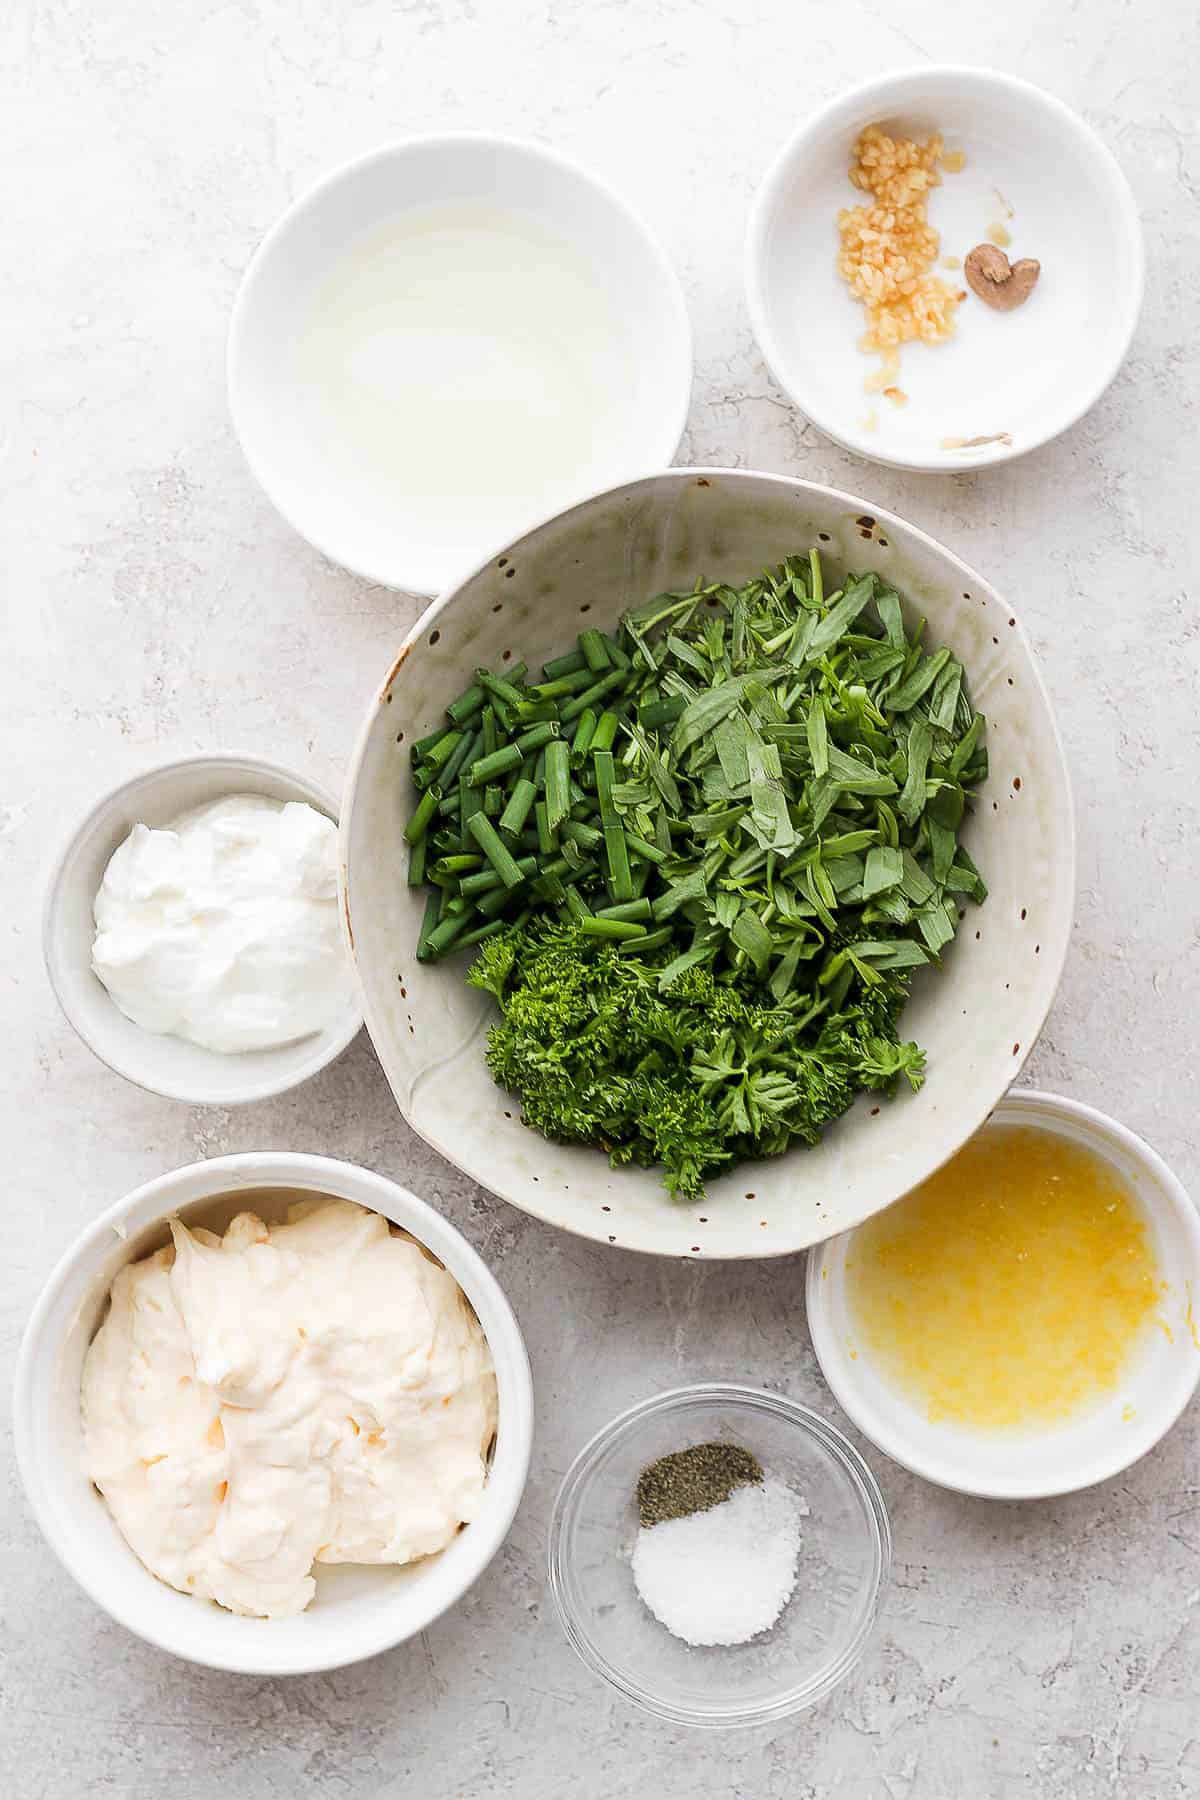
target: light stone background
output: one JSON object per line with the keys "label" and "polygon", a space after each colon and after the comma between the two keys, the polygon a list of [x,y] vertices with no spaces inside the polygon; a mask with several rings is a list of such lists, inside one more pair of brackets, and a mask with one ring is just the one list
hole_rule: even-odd
{"label": "light stone background", "polygon": [[[143,1179],[193,1158],[268,1145],[335,1153],[402,1178],[463,1227],[506,1285],[529,1339],[539,1406],[533,1475],[511,1539],[465,1604],[408,1647],[330,1676],[266,1682],[208,1673],[165,1658],[106,1620],[60,1570],[29,1517],[7,1452],[0,1543],[0,1789],[14,1800],[171,1794],[177,1800],[411,1796],[416,1800],[744,1796],[744,1800],[941,1800],[941,1796],[1173,1797],[1200,1793],[1200,1411],[1127,1477],[1054,1505],[979,1504],[928,1488],[871,1451],[896,1527],[895,1581],[878,1632],[853,1680],[817,1711],[775,1729],[712,1740],[678,1732],[629,1710],[575,1662],[551,1614],[542,1573],[548,1513],[558,1479],[585,1436],[627,1402],[702,1372],[771,1384],[836,1416],[808,1347],[800,1259],[737,1267],[668,1265],[570,1240],[489,1198],[416,1141],[399,1119],[365,1037],[324,1077],[294,1095],[240,1112],[193,1110],[138,1093],[92,1059],[59,1016],[40,967],[38,908],[54,847],[96,791],[160,758],[235,745],[279,757],[336,784],[361,710],[418,604],[328,566],[276,517],[245,471],[226,419],[221,368],[226,315],[251,249],[281,208],[323,171],[395,134],[448,127],[500,128],[557,143],[637,202],[681,270],[695,327],[698,377],[684,457],[827,479],[913,518],[998,581],[1033,631],[1077,780],[1081,835],[1078,924],[1065,981],[1028,1078],[1118,1112],[1200,1192],[1196,1097],[1199,628],[1186,588],[1196,546],[1198,47],[1195,11],[1172,0],[871,5],[865,0],[392,0],[3,0],[0,114],[0,435],[5,613],[0,769],[4,1015],[0,1337],[10,1366],[29,1307],[58,1255],[97,1210]],[[1003,470],[941,479],[876,470],[824,443],[774,389],[751,338],[741,292],[741,235],[751,193],[770,157],[806,110],[867,73],[932,59],[990,64],[1039,80],[1086,113],[1119,155],[1143,212],[1150,260],[1146,311],[1129,361],[1109,395],[1068,438]]]}

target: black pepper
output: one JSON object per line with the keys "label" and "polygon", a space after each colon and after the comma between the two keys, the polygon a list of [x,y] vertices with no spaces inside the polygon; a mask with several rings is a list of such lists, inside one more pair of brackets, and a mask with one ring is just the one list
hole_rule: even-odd
{"label": "black pepper", "polygon": [[640,1526],[647,1527],[710,1509],[726,1500],[737,1487],[762,1483],[763,1468],[752,1452],[733,1444],[711,1441],[665,1455],[643,1469],[637,1481],[636,1494]]}

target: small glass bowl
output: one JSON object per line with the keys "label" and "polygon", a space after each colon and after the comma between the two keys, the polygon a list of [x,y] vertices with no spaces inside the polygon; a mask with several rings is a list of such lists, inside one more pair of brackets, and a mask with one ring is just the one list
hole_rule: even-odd
{"label": "small glass bowl", "polygon": [[[891,1532],[882,1494],[863,1458],[841,1433],[814,1412],[778,1394],[721,1382],[673,1390],[644,1401],[607,1424],[580,1452],[562,1482],[551,1521],[549,1553],[550,1587],[568,1640],[586,1663],[638,1706],[679,1724],[726,1729],[776,1721],[820,1701],[848,1675],[862,1654],[883,1598],[891,1561]],[[635,1499],[637,1476],[647,1464],[674,1450],[717,1439],[740,1445],[757,1456],[767,1476],[782,1480],[807,1503],[795,1591],[774,1628],[741,1646],[692,1648],[666,1630],[647,1610],[636,1593],[630,1561],[638,1527]]]}

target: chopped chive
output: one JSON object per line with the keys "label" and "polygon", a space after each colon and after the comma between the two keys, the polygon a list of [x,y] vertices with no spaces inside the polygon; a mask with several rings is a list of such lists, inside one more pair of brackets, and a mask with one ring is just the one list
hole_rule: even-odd
{"label": "chopped chive", "polygon": [[441,785],[448,790],[457,780],[460,771],[480,754],[482,745],[482,731],[462,733],[458,744],[444,766],[440,778]]}
{"label": "chopped chive", "polygon": [[447,918],[443,918],[430,934],[426,942],[426,955],[431,960],[435,960],[448,953],[471,923],[471,916],[468,912]]}
{"label": "chopped chive", "polygon": [[668,698],[657,700],[641,709],[638,716],[640,724],[648,729],[674,724],[686,708],[686,702],[680,695]]}
{"label": "chopped chive", "polygon": [[546,804],[542,801],[538,801],[534,808],[539,850],[544,855],[552,855],[557,850],[557,834],[550,829]]}
{"label": "chopped chive", "polygon": [[661,865],[669,860],[668,854],[638,835],[625,831],[626,843],[631,854],[647,863]]}
{"label": "chopped chive", "polygon": [[520,868],[498,835],[489,818],[484,814],[475,813],[469,823],[469,830],[493,869],[500,875],[506,887],[514,887],[520,884],[523,878]]}
{"label": "chopped chive", "polygon": [[433,865],[432,873],[436,875],[459,876],[479,870],[484,862],[482,856],[471,853],[456,853],[443,856]]}
{"label": "chopped chive", "polygon": [[519,736],[515,741],[522,753],[527,754],[532,751],[538,751],[560,736],[560,725],[554,721],[547,721],[536,724]]}
{"label": "chopped chive", "polygon": [[570,810],[569,747],[563,739],[557,738],[546,745],[546,799],[548,827],[552,831],[558,828],[567,817]]}
{"label": "chopped chive", "polygon": [[602,633],[593,627],[578,634],[578,645],[589,670],[601,674],[612,666],[612,659]]}
{"label": "chopped chive", "polygon": [[457,948],[461,949],[481,943],[503,931],[509,928],[507,922],[501,919],[493,919],[465,934],[457,940]]}
{"label": "chopped chive", "polygon": [[593,753],[593,767],[595,772],[597,796],[602,823],[606,826],[619,825],[620,821],[612,797],[615,775],[613,754],[606,750],[598,750]]}
{"label": "chopped chive", "polygon": [[632,665],[631,659],[616,636],[604,632],[602,635],[612,663],[617,668],[628,671]]}
{"label": "chopped chive", "polygon": [[565,897],[566,906],[572,917],[581,924],[593,916],[590,908],[585,900],[574,887],[567,887]]}
{"label": "chopped chive", "polygon": [[518,722],[526,726],[558,719],[558,705],[554,699],[540,701],[524,700],[515,710]]}
{"label": "chopped chive", "polygon": [[427,897],[417,943],[416,956],[419,961],[428,960],[428,945],[430,936],[440,920],[442,901],[442,891],[435,887],[430,890]]}
{"label": "chopped chive", "polygon": [[584,935],[603,939],[622,940],[642,939],[648,935],[645,926],[639,923],[595,916],[590,916],[579,921],[580,930]]}
{"label": "chopped chive", "polygon": [[612,749],[615,743],[619,722],[618,714],[612,710],[606,710],[599,717],[591,742],[592,751]]}
{"label": "chopped chive", "polygon": [[468,778],[472,786],[481,786],[519,767],[524,757],[519,742],[513,742],[496,749],[480,758],[470,766]]}
{"label": "chopped chive", "polygon": [[[460,892],[466,898],[470,899],[480,894],[489,892],[504,880],[495,868],[488,867],[465,876],[460,883]],[[516,866],[522,878],[527,879],[537,871],[537,859],[529,855],[517,861]],[[505,886],[512,885],[504,882]]]}
{"label": "chopped chive", "polygon": [[633,899],[633,885],[624,833],[619,823],[605,824],[603,833],[605,846],[609,888],[615,903],[627,902]]}
{"label": "chopped chive", "polygon": [[461,726],[481,712],[485,703],[484,690],[479,685],[474,685],[469,688],[444,710],[455,726]]}
{"label": "chopped chive", "polygon": [[442,789],[435,783],[426,790],[404,830],[404,837],[411,846],[421,841],[425,834],[442,797]]}
{"label": "chopped chive", "polygon": [[574,735],[571,741],[571,759],[573,766],[578,766],[582,763],[590,748],[598,720],[598,716],[593,708],[588,708],[579,717]]}
{"label": "chopped chive", "polygon": [[537,789],[531,780],[521,778],[517,782],[500,817],[499,830],[515,837],[520,834],[536,797]]}
{"label": "chopped chive", "polygon": [[524,696],[521,691],[510,682],[494,675],[484,668],[476,669],[476,682],[495,700],[499,700],[505,707],[514,708],[520,705]]}
{"label": "chopped chive", "polygon": [[598,700],[607,696],[623,685],[628,678],[626,672],[620,669],[614,669],[566,703],[561,710],[561,717],[563,724],[569,723]]}
{"label": "chopped chive", "polygon": [[451,757],[464,736],[471,735],[458,730],[452,730],[441,737],[424,760],[425,770],[436,771]]}
{"label": "chopped chive", "polygon": [[616,944],[618,954],[640,953],[645,954],[664,946],[671,941],[673,934],[671,926],[663,926],[646,933],[643,937]]}
{"label": "chopped chive", "polygon": [[596,677],[592,670],[586,667],[557,677],[551,681],[537,684],[528,689],[529,697],[539,701],[556,700],[575,694],[594,684]]}
{"label": "chopped chive", "polygon": [[454,727],[450,725],[444,725],[412,743],[410,754],[414,763],[425,759],[433,752],[442,739],[451,733]]}
{"label": "chopped chive", "polygon": [[465,775],[460,775],[459,787],[460,795],[460,847],[465,852],[470,852],[474,847],[474,841],[469,830],[469,822],[472,816],[483,809],[484,801],[482,790],[472,786]]}
{"label": "chopped chive", "polygon": [[626,921],[643,922],[652,916],[651,902],[645,898],[639,898],[629,901],[597,909],[596,916],[602,918],[613,918]]}
{"label": "chopped chive", "polygon": [[570,819],[562,823],[561,836],[574,843],[584,850],[592,850],[598,848],[604,839],[602,831],[581,821]]}
{"label": "chopped chive", "polygon": [[418,889],[424,884],[427,852],[427,836],[422,836],[410,851],[407,874],[407,886]]}
{"label": "chopped chive", "polygon": [[478,902],[477,911],[481,917],[491,919],[504,910],[513,899],[513,890],[502,884],[495,889],[485,894]]}
{"label": "chopped chive", "polygon": [[585,666],[585,659],[578,649],[543,664],[543,680],[552,680],[581,669]]}

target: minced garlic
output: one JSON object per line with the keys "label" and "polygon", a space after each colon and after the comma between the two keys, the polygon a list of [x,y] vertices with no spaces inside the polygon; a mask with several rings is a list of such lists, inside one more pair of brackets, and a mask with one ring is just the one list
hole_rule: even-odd
{"label": "minced garlic", "polygon": [[[940,249],[939,233],[927,222],[928,191],[940,184],[939,163],[952,166],[944,156],[942,138],[936,135],[923,143],[887,135],[875,124],[861,133],[854,146],[850,180],[872,203],[843,209],[837,219],[841,246],[836,266],[851,291],[866,309],[867,327],[859,348],[895,357],[901,343],[917,340],[937,344],[953,334],[959,294],[932,272]],[[890,385],[896,364],[885,365],[886,381],[867,380],[868,392]]]}

